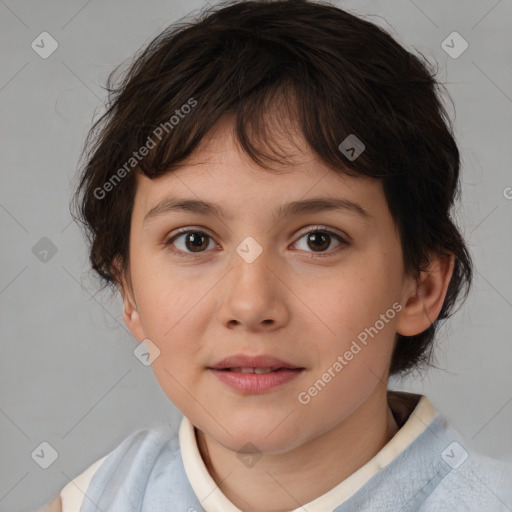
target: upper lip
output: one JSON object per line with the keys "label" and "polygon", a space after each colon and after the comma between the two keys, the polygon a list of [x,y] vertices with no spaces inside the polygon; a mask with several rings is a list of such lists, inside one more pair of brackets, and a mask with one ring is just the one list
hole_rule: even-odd
{"label": "upper lip", "polygon": [[243,354],[237,354],[225,358],[213,365],[208,367],[214,369],[241,368],[261,368],[268,369],[266,368],[275,369],[284,368],[297,369],[302,368],[269,355],[250,356]]}

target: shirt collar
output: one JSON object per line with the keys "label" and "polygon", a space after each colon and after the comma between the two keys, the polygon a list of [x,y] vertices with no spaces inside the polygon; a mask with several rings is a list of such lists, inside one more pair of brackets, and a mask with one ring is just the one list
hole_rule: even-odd
{"label": "shirt collar", "polygon": [[[437,412],[427,397],[415,394],[395,391],[388,391],[388,402],[399,427],[398,431],[388,443],[371,459],[351,475],[321,496],[291,512],[298,512],[306,509],[310,512],[322,512],[333,509],[342,504],[351,497],[369,481],[372,477],[389,464],[424,432],[435,417]],[[242,512],[221,491],[209,473],[200,454],[195,433],[195,428],[185,415],[181,423],[179,433],[179,440],[184,467],[192,488],[202,506],[206,512]]]}

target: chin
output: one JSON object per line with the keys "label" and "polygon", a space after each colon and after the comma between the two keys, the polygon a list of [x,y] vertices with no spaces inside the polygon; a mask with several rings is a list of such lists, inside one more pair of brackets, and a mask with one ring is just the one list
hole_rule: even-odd
{"label": "chin", "polygon": [[256,422],[253,420],[251,425],[235,425],[231,423],[228,429],[229,434],[223,431],[218,432],[222,438],[216,438],[218,442],[231,451],[243,453],[263,453],[274,454],[287,452],[295,448],[301,444],[301,439],[300,434],[294,425],[293,430],[286,428],[282,423],[279,427],[279,422],[268,422],[270,421]]}

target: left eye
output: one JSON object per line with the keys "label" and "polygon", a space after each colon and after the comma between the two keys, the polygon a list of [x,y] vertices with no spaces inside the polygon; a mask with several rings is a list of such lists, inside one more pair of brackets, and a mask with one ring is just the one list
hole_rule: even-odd
{"label": "left eye", "polygon": [[[212,237],[202,231],[196,230],[183,230],[165,242],[165,246],[173,246],[177,248],[174,252],[190,255],[191,254],[205,252],[213,241]],[[331,244],[333,238],[337,240],[338,244],[337,248],[329,253],[335,252],[344,246],[348,244],[345,239],[338,234],[328,229],[324,229],[316,228],[301,235],[301,236],[294,246],[298,245],[301,240],[305,239],[308,248],[313,249],[313,253],[324,253]],[[179,248],[176,242],[183,237],[185,237],[181,242],[183,245]]]}
{"label": "left eye", "polygon": [[340,244],[334,250],[328,252],[336,252],[343,246],[347,244],[346,240],[336,233],[326,229],[321,229],[317,228],[302,235],[299,239],[294,245],[298,245],[299,241],[305,239],[308,247],[316,249],[312,252],[326,252],[325,249],[329,247],[333,238],[337,240]]}

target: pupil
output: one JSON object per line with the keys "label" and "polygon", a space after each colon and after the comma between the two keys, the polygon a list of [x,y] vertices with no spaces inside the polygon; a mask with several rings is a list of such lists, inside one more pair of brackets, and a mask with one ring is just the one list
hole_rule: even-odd
{"label": "pupil", "polygon": [[[308,241],[309,242],[313,242],[313,244],[318,244],[311,248],[321,249],[325,249],[329,246],[329,242],[328,241],[329,237],[325,234],[319,232],[310,234]],[[324,243],[321,242],[323,241]]]}
{"label": "pupil", "polygon": [[[204,242],[206,239],[206,237],[201,235],[199,232],[188,233],[186,245],[189,250],[197,252],[202,248],[206,248],[208,244],[205,245]],[[188,243],[191,242],[191,244]]]}

